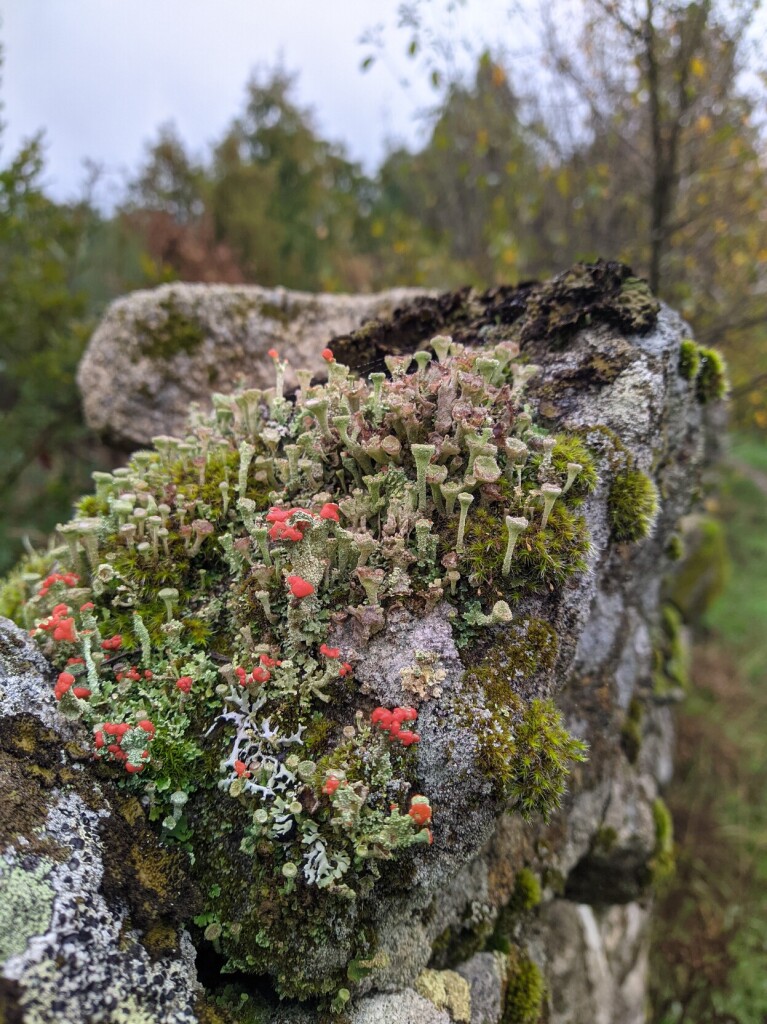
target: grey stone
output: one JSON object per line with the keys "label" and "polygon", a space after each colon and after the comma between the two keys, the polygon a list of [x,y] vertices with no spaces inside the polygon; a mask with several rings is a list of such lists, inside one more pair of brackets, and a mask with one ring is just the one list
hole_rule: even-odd
{"label": "grey stone", "polygon": [[116,444],[129,447],[147,445],[153,436],[182,432],[192,403],[209,407],[211,391],[230,390],[238,378],[252,387],[267,388],[274,385],[274,370],[267,351],[274,348],[292,364],[286,375],[287,386],[295,385],[294,368],[309,367],[322,375],[325,364],[320,353],[334,335],[349,333],[368,320],[382,318],[423,291],[399,288],[372,295],[317,294],[256,286],[203,285],[177,283],[134,293],[112,302],[91,339],[79,367],[78,378],[87,423]]}

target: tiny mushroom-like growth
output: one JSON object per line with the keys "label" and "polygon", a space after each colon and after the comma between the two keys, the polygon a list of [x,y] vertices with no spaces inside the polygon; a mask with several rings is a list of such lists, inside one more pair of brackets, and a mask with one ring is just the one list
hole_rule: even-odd
{"label": "tiny mushroom-like growth", "polygon": [[562,494],[562,490],[558,485],[547,483],[541,485],[541,493],[543,498],[544,504],[543,512],[540,527],[543,531],[546,527],[556,499]]}
{"label": "tiny mushroom-like growth", "polygon": [[462,492],[458,494],[458,500],[460,507],[460,515],[455,550],[459,552],[463,551],[466,521],[468,510],[474,499],[473,495],[467,492]]}
{"label": "tiny mushroom-like growth", "polygon": [[505,522],[508,534],[507,544],[502,567],[502,572],[504,576],[510,575],[512,558],[517,540],[520,534],[528,527],[529,523],[527,519],[523,517],[514,517],[506,515]]}

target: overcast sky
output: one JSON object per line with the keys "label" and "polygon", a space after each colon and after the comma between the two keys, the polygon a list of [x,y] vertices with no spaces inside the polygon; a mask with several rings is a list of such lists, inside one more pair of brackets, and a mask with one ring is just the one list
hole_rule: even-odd
{"label": "overcast sky", "polygon": [[[0,95],[5,129],[3,151],[6,160],[23,138],[44,128],[46,143],[46,183],[56,198],[71,198],[84,178],[84,160],[94,160],[107,170],[101,200],[108,203],[127,171],[136,169],[146,144],[161,124],[173,121],[194,152],[201,153],[241,108],[245,84],[254,68],[282,65],[299,73],[297,98],[313,108],[318,127],[326,137],[346,142],[351,155],[371,169],[382,158],[387,140],[413,141],[417,136],[420,112],[434,101],[434,94],[403,54],[409,35],[396,29],[397,0],[0,0],[0,40],[5,54]],[[496,41],[499,27],[508,27],[509,0],[469,0],[447,28],[446,0],[429,0],[427,7],[439,16],[438,27],[453,38],[469,38],[474,54],[486,43]],[[359,63],[372,50],[359,42],[365,31],[383,23],[384,57],[364,76]],[[399,81],[408,74],[414,79],[409,88]]]}

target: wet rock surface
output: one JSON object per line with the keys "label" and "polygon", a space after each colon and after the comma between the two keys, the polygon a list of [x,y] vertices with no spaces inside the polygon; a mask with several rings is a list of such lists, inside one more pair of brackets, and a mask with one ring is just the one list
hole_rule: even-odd
{"label": "wet rock surface", "polygon": [[[587,569],[554,595],[529,598],[514,610],[514,625],[496,633],[479,659],[487,661],[524,620],[543,620],[558,634],[556,659],[524,677],[526,695],[555,696],[571,732],[590,744],[589,761],[573,769],[563,807],[546,823],[503,812],[475,771],[471,730],[463,730],[459,710],[468,672],[451,634],[448,607],[437,604],[426,617],[392,616],[374,636],[361,639],[352,622],[341,624],[336,640],[358,651],[356,679],[361,692],[385,706],[414,699],[403,675],[417,650],[433,651],[440,669],[440,694],[420,704],[418,770],[435,808],[435,845],[409,861],[405,889],[392,887],[375,908],[376,964],[361,980],[345,1015],[354,1024],[537,1021],[559,1024],[644,1020],[648,932],[653,885],[669,852],[660,797],[674,761],[671,709],[655,687],[654,663],[669,538],[690,507],[708,456],[707,408],[679,372],[679,348],[689,329],[675,313],[656,304],[618,265],[606,264],[540,286],[418,300],[358,333],[334,321],[334,353],[367,366],[387,352],[418,348],[436,331],[449,329],[462,338],[515,339],[542,368],[530,391],[531,404],[547,427],[579,433],[599,456],[599,484],[582,505],[591,538]],[[23,633],[6,622],[0,633],[3,757],[50,771],[46,791],[35,790],[36,813],[1,836],[0,882],[12,907],[23,907],[26,922],[0,957],[8,1020],[238,1021],[237,1011],[205,1001],[197,980],[192,943],[182,924],[195,900],[167,865],[173,883],[157,896],[161,913],[142,917],[133,877],[104,883],[111,831],[104,823],[131,815],[88,762],[73,725],[58,720],[46,663]],[[221,364],[219,344],[189,334],[187,350],[169,355],[157,341],[158,293],[142,293],[114,306],[82,365],[81,378],[91,421],[127,442],[140,443],[176,424],[186,403],[205,394],[205,374],[215,362],[220,374],[212,386],[225,391],[248,353],[281,344],[276,333],[254,339],[247,317],[233,364]],[[616,541],[610,491],[627,458],[653,481],[662,500],[648,536],[632,544]],[[310,1005],[277,1004],[258,980],[243,981],[261,1021],[318,1021]],[[158,358],[170,369],[136,413],[106,398],[116,386],[135,397],[135,382],[156,372]],[[176,303],[195,303],[213,321],[238,289],[182,288]],[[134,325],[144,317],[150,350],[106,383],[110,347],[123,338],[129,363],[139,343]],[[375,301],[388,310],[398,298],[365,297],[336,315],[369,319]],[[315,353],[331,323],[314,312],[319,327],[306,346]],[[148,834],[141,839],[148,863],[163,863]],[[173,375],[210,349],[179,386]],[[40,724],[23,746],[18,739],[28,718]],[[58,743],[60,765],[45,765]],[[342,956],[344,937],[328,956]]]}

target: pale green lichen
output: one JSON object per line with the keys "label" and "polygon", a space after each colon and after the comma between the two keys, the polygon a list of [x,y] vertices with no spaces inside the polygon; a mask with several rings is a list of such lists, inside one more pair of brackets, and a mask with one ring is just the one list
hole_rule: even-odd
{"label": "pale green lichen", "polygon": [[426,968],[417,978],[414,984],[415,990],[440,1010],[446,1010],[450,1015],[451,1019],[459,1024],[467,1024],[471,1019],[471,993],[469,984],[463,977],[451,970],[438,971]]}
{"label": "pale green lichen", "polygon": [[13,859],[9,862],[5,857],[0,857],[0,965],[11,957],[23,953],[31,939],[44,933],[50,924],[55,893],[46,880],[53,866],[53,862],[43,857],[32,870],[16,866]]}

